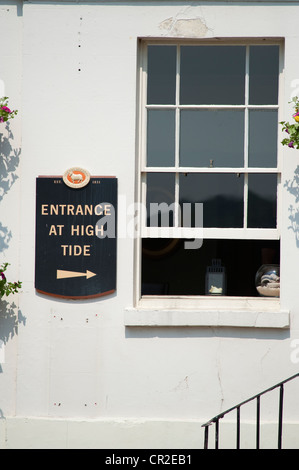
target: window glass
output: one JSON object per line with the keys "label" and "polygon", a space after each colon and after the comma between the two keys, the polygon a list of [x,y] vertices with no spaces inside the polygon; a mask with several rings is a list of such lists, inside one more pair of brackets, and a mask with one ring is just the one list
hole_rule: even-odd
{"label": "window glass", "polygon": [[174,207],[173,205],[175,198],[175,175],[172,173],[147,173],[147,192],[146,199],[147,221],[147,226],[156,227],[161,227],[173,226],[174,215],[173,211]]}
{"label": "window glass", "polygon": [[247,240],[205,239],[200,249],[190,250],[184,248],[185,240],[159,239],[144,239],[142,245],[142,294],[163,295],[206,295],[206,276],[208,268],[212,265],[214,259],[220,259],[222,268],[225,268],[226,286],[226,296],[247,296],[258,297],[259,295],[255,286],[255,275],[262,264],[280,264],[280,246],[278,240]]}
{"label": "window glass", "polygon": [[245,93],[245,47],[241,46],[181,46],[180,89],[180,104],[243,104]]}
{"label": "window glass", "polygon": [[[142,238],[142,294],[165,295],[211,295],[206,289],[206,272],[216,260],[220,260],[226,274],[224,295],[239,296],[259,296],[255,284],[255,274],[262,264],[279,264],[279,240],[265,240],[267,229],[277,229],[277,157],[279,46],[269,45],[223,45],[220,41],[215,45],[200,42],[190,45],[180,40],[177,45],[152,45],[147,48],[147,78],[142,117],[146,116],[146,135],[142,137],[141,142],[146,142],[146,148],[142,147],[142,159],[146,161],[146,168],[141,168],[142,197],[146,197],[147,227],[174,227],[172,233],[176,238]],[[201,248],[194,250],[185,248],[185,240],[180,237],[183,232],[178,227],[200,227],[216,229],[204,231],[205,235],[212,232],[215,239],[204,239]],[[156,236],[155,230],[145,230],[147,237]],[[269,237],[277,237],[276,231],[269,230]],[[160,235],[169,236],[164,229]],[[250,240],[251,236],[260,240]]]}
{"label": "window glass", "polygon": [[176,46],[148,46],[148,71],[147,94],[147,104],[175,104],[176,67]]}
{"label": "window glass", "polygon": [[277,174],[248,174],[248,227],[253,228],[276,228],[277,194]]}
{"label": "window glass", "polygon": [[254,167],[263,167],[268,168],[277,166],[277,127],[278,123],[277,110],[251,110],[249,112],[249,166]]}
{"label": "window glass", "polygon": [[180,114],[180,166],[203,167],[244,167],[244,110],[221,110],[182,110]]}
{"label": "window glass", "polygon": [[173,166],[175,161],[175,110],[150,110],[148,110],[147,119],[147,166]]}
{"label": "window glass", "polygon": [[250,46],[250,57],[249,80],[249,104],[278,104],[278,83],[279,61],[279,46]]}
{"label": "window glass", "polygon": [[203,227],[220,227],[224,228],[235,227],[243,227],[243,194],[244,174],[216,173],[203,173],[197,174],[189,173],[180,175],[179,182],[180,194],[179,201],[183,212],[184,207],[182,203],[203,203]]}

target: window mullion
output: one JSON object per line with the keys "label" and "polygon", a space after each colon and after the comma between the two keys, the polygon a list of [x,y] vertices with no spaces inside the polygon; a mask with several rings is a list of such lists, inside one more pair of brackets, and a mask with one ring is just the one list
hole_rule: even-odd
{"label": "window mullion", "polygon": [[245,107],[244,114],[245,112],[244,121],[244,167],[246,171],[248,167],[248,155],[249,135],[248,137],[249,131],[249,112],[248,108],[249,100],[249,46],[247,46],[246,49],[245,75]]}
{"label": "window mullion", "polygon": [[178,228],[179,222],[179,175],[178,171],[179,165],[179,159],[180,137],[180,111],[179,107],[180,97],[180,47],[178,44],[177,48],[176,65],[176,109],[175,114],[176,112],[175,119],[175,167],[176,171],[175,180],[175,205],[174,222],[174,226]]}
{"label": "window mullion", "polygon": [[141,97],[140,97],[142,105],[140,112],[141,114],[141,137],[139,150],[140,154],[140,165],[139,169],[140,173],[140,181],[139,192],[142,210],[141,209],[140,217],[141,237],[146,225],[146,196],[147,174],[143,172],[147,165],[147,135],[147,90],[148,68],[148,49],[145,45],[143,52],[143,55],[141,71],[141,90]]}
{"label": "window mullion", "polygon": [[144,49],[144,54],[142,66],[141,81],[142,79],[141,88],[141,102],[144,104],[141,111],[142,115],[141,119],[142,127],[141,153],[141,170],[142,172],[147,165],[147,154],[146,150],[147,144],[147,90],[148,63],[148,50],[146,46]]}
{"label": "window mullion", "polygon": [[246,228],[247,228],[248,210],[248,173],[245,173],[244,176],[244,206],[243,223],[243,227]]}
{"label": "window mullion", "polygon": [[245,98],[244,121],[244,167],[245,171],[244,176],[244,205],[243,224],[244,228],[247,228],[248,203],[248,157],[249,151],[248,153],[249,147],[249,111],[248,107],[249,103],[249,47],[247,44],[246,49],[245,74]]}

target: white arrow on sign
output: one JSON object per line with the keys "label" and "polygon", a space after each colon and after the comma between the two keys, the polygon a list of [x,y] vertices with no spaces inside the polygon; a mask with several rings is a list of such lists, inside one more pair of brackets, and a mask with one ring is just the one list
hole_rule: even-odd
{"label": "white arrow on sign", "polygon": [[61,279],[77,277],[81,277],[85,276],[87,280],[88,279],[94,276],[96,276],[96,274],[88,270],[86,270],[86,273],[82,273],[73,271],[61,270],[57,270],[57,279]]}

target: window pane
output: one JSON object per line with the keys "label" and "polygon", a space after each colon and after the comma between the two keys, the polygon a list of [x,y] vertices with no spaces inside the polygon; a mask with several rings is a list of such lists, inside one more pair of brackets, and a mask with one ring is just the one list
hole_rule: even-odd
{"label": "window pane", "polygon": [[205,239],[200,249],[185,249],[184,244],[185,240],[165,239],[143,239],[142,244],[142,295],[205,295],[206,273],[207,269],[212,263],[212,259],[219,259],[226,272],[226,296],[251,296],[258,297],[259,295],[255,286],[255,275],[261,265],[270,263],[279,264],[280,260],[280,245],[278,240],[215,240]]}
{"label": "window pane", "polygon": [[147,119],[147,166],[173,166],[175,161],[175,110],[148,110]]}
{"label": "window pane", "polygon": [[147,173],[147,193],[146,198],[147,220],[147,226],[157,227],[157,226],[161,227],[173,226],[173,206],[175,195],[175,175],[172,173]]}
{"label": "window pane", "polygon": [[264,167],[268,168],[277,166],[277,125],[278,119],[277,114],[277,110],[249,110],[249,166],[254,167]]}
{"label": "window pane", "polygon": [[244,104],[245,84],[245,47],[241,46],[181,46],[181,53],[180,104]]}
{"label": "window pane", "polygon": [[213,174],[181,174],[179,179],[180,189],[180,195],[179,200],[183,214],[182,219],[184,222],[184,208],[183,203],[203,203],[203,227],[243,227],[243,192],[244,178],[243,174]]}
{"label": "window pane", "polygon": [[278,84],[279,62],[279,46],[251,46],[250,49],[249,84],[249,104],[278,104]]}
{"label": "window pane", "polygon": [[276,228],[276,215],[277,205],[276,201],[277,195],[277,174],[248,174],[248,227],[253,228]]}
{"label": "window pane", "polygon": [[203,167],[244,167],[244,110],[182,110],[180,116],[180,166]]}
{"label": "window pane", "polygon": [[148,46],[148,71],[147,94],[147,104],[175,104],[176,67],[176,46]]}

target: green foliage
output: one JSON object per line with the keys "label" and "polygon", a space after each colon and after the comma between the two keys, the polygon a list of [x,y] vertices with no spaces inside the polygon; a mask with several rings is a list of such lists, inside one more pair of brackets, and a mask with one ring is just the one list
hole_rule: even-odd
{"label": "green foliage", "polygon": [[0,267],[0,297],[1,297],[5,295],[7,296],[12,293],[17,293],[20,288],[21,288],[22,284],[20,281],[14,282],[8,282],[4,273],[6,270],[9,263],[3,263]]}
{"label": "green foliage", "polygon": [[286,145],[290,148],[297,149],[299,149],[299,100],[297,96],[296,96],[288,103],[292,103],[294,104],[295,112],[292,116],[293,117],[295,122],[291,125],[290,123],[285,121],[281,121],[280,124],[283,126],[281,130],[285,132],[289,135],[281,141],[282,145]]}
{"label": "green foliage", "polygon": [[18,112],[18,110],[12,110],[7,106],[8,104],[8,97],[4,97],[0,98],[0,123],[8,121],[9,119],[13,119]]}

